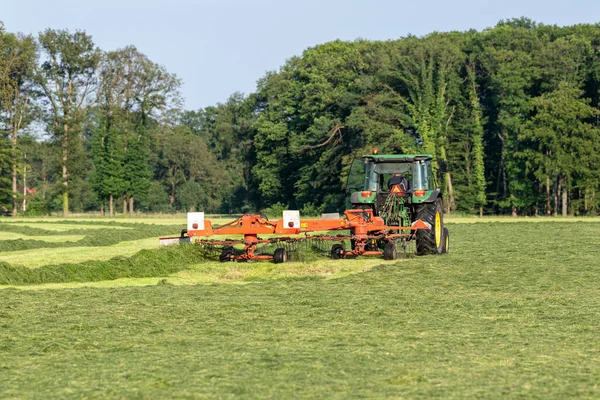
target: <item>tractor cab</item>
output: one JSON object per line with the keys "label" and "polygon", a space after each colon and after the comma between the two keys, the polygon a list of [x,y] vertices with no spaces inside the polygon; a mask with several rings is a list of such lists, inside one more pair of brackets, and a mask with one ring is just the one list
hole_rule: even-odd
{"label": "tractor cab", "polygon": [[355,160],[352,164],[348,176],[346,188],[346,208],[371,208],[377,216],[385,203],[390,192],[402,196],[406,204],[419,204],[427,201],[433,195],[439,194],[439,190],[434,194],[437,186],[431,163],[432,156],[427,154],[417,155],[413,154],[401,155],[385,155],[371,154]]}

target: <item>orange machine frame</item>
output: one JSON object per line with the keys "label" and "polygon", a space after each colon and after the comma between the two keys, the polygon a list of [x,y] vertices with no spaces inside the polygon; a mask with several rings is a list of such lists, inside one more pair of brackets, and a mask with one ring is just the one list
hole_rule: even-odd
{"label": "orange machine frame", "polygon": [[[345,239],[350,239],[354,241],[354,248],[350,251],[345,251],[344,255],[356,256],[361,255],[382,255],[380,251],[366,249],[369,240],[382,240],[388,243],[400,238],[412,238],[418,229],[429,229],[427,225],[420,220],[407,227],[393,226],[387,226],[381,217],[374,216],[372,210],[362,210],[345,210],[344,218],[334,219],[312,219],[300,220],[299,225],[288,221],[288,226],[284,226],[284,219],[280,218],[275,222],[270,221],[260,214],[246,214],[235,220],[221,226],[213,227],[209,220],[204,221],[204,229],[187,229],[187,236],[199,243],[206,244],[229,246],[236,244],[244,244],[244,254],[232,256],[232,259],[241,260],[257,259],[268,260],[273,259],[272,255],[255,255],[256,246],[261,243],[274,243],[280,241],[297,241],[312,238],[339,241]],[[335,231],[338,230],[350,230],[351,235],[347,237],[335,236],[308,236],[301,238],[280,237],[268,239],[262,239],[257,236],[261,234],[276,235],[294,235],[305,233],[323,231]],[[218,235],[243,235],[243,240],[205,240],[201,238]],[[409,231],[412,233],[399,233],[403,231]]]}

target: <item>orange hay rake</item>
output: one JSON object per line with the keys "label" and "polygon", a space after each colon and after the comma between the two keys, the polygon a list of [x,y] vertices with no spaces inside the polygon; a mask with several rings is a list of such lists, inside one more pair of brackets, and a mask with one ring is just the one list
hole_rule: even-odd
{"label": "orange hay rake", "polygon": [[[222,248],[220,261],[272,260],[277,264],[288,260],[286,249],[282,247],[276,248],[273,255],[256,253],[257,246],[261,244],[290,243],[311,240],[342,242],[349,239],[352,248],[346,251],[341,243],[334,244],[331,250],[332,258],[337,259],[349,256],[382,256],[386,259],[393,259],[397,257],[395,244],[399,241],[406,243],[413,240],[418,229],[428,229],[427,225],[420,220],[415,221],[411,226],[387,226],[381,217],[374,216],[372,210],[345,210],[343,218],[301,219],[298,211],[284,211],[283,218],[271,222],[262,214],[246,214],[235,220],[220,226],[213,226],[210,220],[204,220],[204,213],[188,213],[188,225],[179,238],[161,238],[161,244],[168,244],[178,241],[189,241],[198,244]],[[343,231],[350,230],[350,235],[309,235],[309,233],[320,232]],[[241,235],[240,239],[206,239],[210,236]],[[236,254],[233,245],[243,245],[243,253]],[[267,238],[260,238],[259,235],[274,235]],[[304,236],[289,236],[304,234]]]}

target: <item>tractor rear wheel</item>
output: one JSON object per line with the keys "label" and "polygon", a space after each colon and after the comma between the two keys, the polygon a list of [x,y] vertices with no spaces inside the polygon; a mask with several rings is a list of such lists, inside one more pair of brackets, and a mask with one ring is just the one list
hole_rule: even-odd
{"label": "tractor rear wheel", "polygon": [[335,260],[341,259],[344,258],[344,250],[343,245],[339,244],[335,244],[332,246],[331,253],[331,258]]}
{"label": "tractor rear wheel", "polygon": [[423,204],[417,207],[415,215],[415,219],[420,219],[431,228],[427,230],[422,229],[416,231],[416,239],[417,255],[441,254],[443,251],[443,218],[442,203],[439,197],[435,202]]}
{"label": "tractor rear wheel", "polygon": [[449,232],[447,227],[443,227],[443,253],[448,253],[449,251],[449,242],[450,244],[449,236]]}
{"label": "tractor rear wheel", "polygon": [[277,248],[274,253],[273,259],[274,261],[274,263],[283,263],[287,261],[287,253],[285,249],[286,248]]}
{"label": "tractor rear wheel", "polygon": [[384,259],[387,260],[395,260],[397,257],[397,252],[395,244],[392,241],[391,243],[387,243],[384,247]]}

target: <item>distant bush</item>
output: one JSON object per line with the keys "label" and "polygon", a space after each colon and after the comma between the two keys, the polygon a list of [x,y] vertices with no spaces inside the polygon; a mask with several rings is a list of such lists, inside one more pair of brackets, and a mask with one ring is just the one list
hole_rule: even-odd
{"label": "distant bush", "polygon": [[281,217],[283,213],[283,211],[288,209],[287,206],[282,203],[279,202],[275,204],[262,210],[263,213],[271,217]]}
{"label": "distant bush", "polygon": [[27,210],[21,214],[25,216],[45,216],[50,214],[52,210],[51,203],[47,200],[32,200],[27,203]]}

